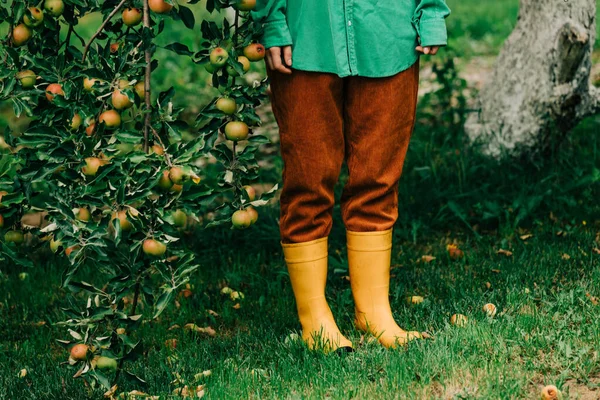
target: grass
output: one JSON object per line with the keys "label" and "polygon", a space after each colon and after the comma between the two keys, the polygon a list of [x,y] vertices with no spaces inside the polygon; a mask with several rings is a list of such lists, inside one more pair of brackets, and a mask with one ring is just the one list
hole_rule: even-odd
{"label": "grass", "polygon": [[[600,326],[600,306],[594,305],[587,294],[600,296],[600,255],[592,253],[597,228],[578,226],[558,236],[562,224],[546,221],[531,231],[532,239],[510,241],[511,257],[496,254],[496,250],[506,245],[501,237],[489,235],[477,242],[459,232],[427,238],[416,243],[403,241],[400,230],[396,232],[393,262],[392,298],[396,319],[407,328],[431,332],[436,340],[416,343],[405,350],[387,351],[370,342],[358,346],[357,352],[339,357],[312,353],[296,342],[285,343],[290,333],[298,329],[292,293],[277,244],[273,213],[264,217],[257,230],[240,234],[222,230],[204,238],[203,257],[204,269],[193,281],[193,297],[180,299],[179,309],[174,307],[159,321],[143,327],[135,336],[145,338],[145,356],[130,367],[148,381],[147,393],[166,394],[177,386],[168,384],[179,375],[187,381],[200,371],[211,370],[213,375],[200,381],[206,384],[208,398],[532,398],[542,384],[557,384],[576,398],[576,394],[598,393]],[[29,271],[28,280],[20,281],[15,273],[8,273],[0,285],[3,300],[0,309],[0,351],[4,360],[0,369],[0,399],[68,399],[99,398],[101,392],[91,392],[71,376],[74,371],[57,364],[66,360],[66,353],[53,342],[67,333],[51,324],[61,319],[58,307],[64,304],[65,291],[59,287],[58,267],[50,265]],[[361,335],[351,326],[352,301],[346,276],[343,237],[339,231],[331,237],[328,297],[342,330],[358,345]],[[213,338],[167,329],[173,325],[191,323],[215,328],[218,334]],[[466,253],[465,260],[453,261],[446,256],[444,244],[450,239],[458,239]],[[220,294],[220,287],[225,284],[246,294],[239,310],[233,309],[233,302]],[[467,315],[471,321],[465,329],[449,326],[449,316],[458,312]],[[499,313],[493,320],[486,317],[480,309],[487,301],[498,305]],[[403,300],[406,295],[422,295],[427,299],[420,306],[407,306]],[[418,261],[424,253],[438,257],[431,264]],[[175,351],[164,347],[165,339],[178,339]],[[29,371],[23,380],[16,376],[23,367]],[[124,389],[142,389],[139,385],[123,384]],[[207,309],[216,311],[220,317],[208,316]],[[36,326],[38,321],[47,321],[46,325]]]}
{"label": "grass", "polygon": [[[352,327],[352,299],[348,281],[343,229],[338,206],[334,209],[336,223],[330,238],[330,269],[327,296],[342,331],[357,345],[357,352],[341,356],[326,356],[308,351],[300,344],[286,339],[299,329],[293,296],[278,242],[277,207],[263,209],[256,228],[249,231],[212,230],[196,237],[202,269],[191,281],[193,296],[179,299],[159,320],[141,327],[133,336],[144,339],[144,356],[127,367],[147,379],[147,387],[125,381],[119,384],[121,390],[139,389],[155,395],[166,395],[179,385],[170,383],[177,378],[206,385],[206,399],[242,398],[505,399],[536,398],[542,385],[556,384],[571,398],[594,399],[600,397],[600,305],[594,305],[591,296],[600,297],[600,255],[593,251],[600,246],[600,145],[597,135],[600,119],[586,119],[553,154],[525,161],[504,158],[492,160],[464,144],[462,133],[442,118],[431,120],[440,110],[427,103],[422,104],[418,127],[411,145],[400,192],[400,217],[395,228],[391,299],[396,319],[406,328],[430,332],[435,339],[412,344],[406,349],[387,351],[367,341],[361,345],[361,334]],[[54,324],[64,318],[60,310],[69,295],[60,285],[61,264],[44,257],[24,281],[18,278],[21,271],[3,265],[0,285],[0,399],[69,399],[102,398],[102,390],[93,390],[71,376],[75,372],[62,364],[68,355],[54,340],[68,336],[63,328]],[[515,22],[517,0],[494,3],[448,1],[453,11],[454,48],[466,48],[466,56],[494,53]],[[214,338],[169,327],[191,323],[216,329]],[[246,294],[239,309],[219,290],[226,285]],[[457,243],[467,256],[463,260],[451,261],[444,250],[447,243]],[[453,313],[466,314],[471,322],[463,329],[449,325]],[[490,301],[498,306],[498,315],[490,320],[480,309]],[[424,304],[408,307],[403,299],[411,294],[425,296]],[[97,271],[84,271],[84,279],[97,280]],[[210,377],[194,379],[194,374],[211,369]],[[175,350],[164,346],[167,339],[178,340]],[[420,262],[422,255],[437,257],[430,263]],[[511,250],[512,257],[496,253],[499,249]],[[17,376],[23,367],[29,372],[23,379]],[[188,82],[191,75],[180,74],[178,79]],[[338,199],[345,175],[336,189]]]}

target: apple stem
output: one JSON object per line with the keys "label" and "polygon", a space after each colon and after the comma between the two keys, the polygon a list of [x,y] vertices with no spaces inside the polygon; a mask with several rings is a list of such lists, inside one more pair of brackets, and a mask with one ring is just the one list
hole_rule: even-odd
{"label": "apple stem", "polygon": [[[112,18],[125,4],[128,0],[122,0],[113,10],[103,22],[102,24],[94,34],[89,41],[85,46],[83,51],[82,62],[85,62],[87,54],[91,45],[98,36],[104,29],[108,23]],[[145,12],[144,19],[145,19],[147,14]],[[147,1],[144,2],[147,3]]]}

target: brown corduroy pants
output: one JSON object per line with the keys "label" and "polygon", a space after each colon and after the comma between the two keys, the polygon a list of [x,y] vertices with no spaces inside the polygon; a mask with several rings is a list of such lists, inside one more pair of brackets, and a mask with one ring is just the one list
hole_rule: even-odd
{"label": "brown corduroy pants", "polygon": [[284,164],[281,198],[280,229],[282,243],[300,243],[328,236],[332,226],[332,211],[334,204],[334,190],[344,159],[348,165],[349,178],[343,190],[341,201],[342,218],[347,230],[362,232],[387,230],[392,227],[398,217],[398,185],[415,120],[419,74],[418,60],[412,67],[393,76],[380,78],[372,78],[353,76],[341,78],[335,74],[294,70],[291,76],[269,70],[272,108],[280,130],[281,153]]}

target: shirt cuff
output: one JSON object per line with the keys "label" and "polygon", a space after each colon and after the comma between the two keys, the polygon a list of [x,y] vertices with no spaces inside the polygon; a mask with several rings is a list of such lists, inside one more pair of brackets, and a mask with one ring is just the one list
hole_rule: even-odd
{"label": "shirt cuff", "polygon": [[263,44],[267,49],[271,47],[278,47],[292,45],[292,41],[291,36],[289,29],[285,20],[277,20],[263,23],[263,34],[261,44]]}
{"label": "shirt cuff", "polygon": [[444,19],[427,19],[418,21],[415,26],[420,39],[420,44],[422,47],[437,46],[442,46],[447,45],[447,31],[446,24]]}

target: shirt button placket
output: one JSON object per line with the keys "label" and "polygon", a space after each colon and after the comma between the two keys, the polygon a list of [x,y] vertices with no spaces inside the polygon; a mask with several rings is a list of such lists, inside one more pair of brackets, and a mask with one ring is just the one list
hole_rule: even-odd
{"label": "shirt button placket", "polygon": [[353,6],[354,0],[346,0],[347,10],[346,8],[347,28],[347,35],[348,39],[347,41],[348,47],[349,63],[351,74],[356,74],[357,70],[356,51],[354,37],[353,14]]}

